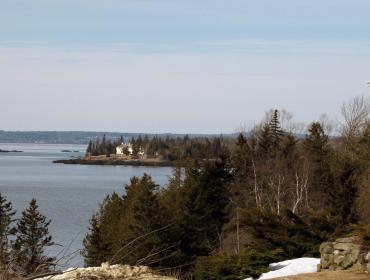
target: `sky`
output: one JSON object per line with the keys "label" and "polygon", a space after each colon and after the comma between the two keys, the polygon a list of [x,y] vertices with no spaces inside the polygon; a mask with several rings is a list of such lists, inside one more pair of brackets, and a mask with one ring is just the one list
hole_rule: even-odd
{"label": "sky", "polygon": [[73,130],[163,133],[232,133],[242,126],[249,126],[260,121],[270,108],[287,109],[296,121],[308,123],[318,119],[323,113],[338,121],[341,104],[357,95],[370,95],[370,88],[365,85],[370,78],[370,0],[312,0],[308,1],[284,0],[82,0],[0,0],[0,130]]}

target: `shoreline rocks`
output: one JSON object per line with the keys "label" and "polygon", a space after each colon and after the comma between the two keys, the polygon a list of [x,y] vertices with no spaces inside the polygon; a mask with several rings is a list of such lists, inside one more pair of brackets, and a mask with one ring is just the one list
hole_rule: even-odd
{"label": "shoreline rocks", "polygon": [[24,151],[14,150],[4,150],[0,149],[0,153],[19,153]]}
{"label": "shoreline rocks", "polygon": [[54,160],[53,163],[74,164],[89,165],[113,165],[120,166],[118,165],[129,166],[139,166],[160,167],[170,167],[174,166],[174,162],[167,161],[153,160],[130,160],[108,159],[90,159],[92,160],[81,158],[77,158],[73,159],[70,159]]}

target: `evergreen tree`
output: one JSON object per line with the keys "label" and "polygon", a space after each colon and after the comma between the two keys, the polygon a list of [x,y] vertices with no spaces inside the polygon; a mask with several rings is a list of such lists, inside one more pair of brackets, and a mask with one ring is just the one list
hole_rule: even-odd
{"label": "evergreen tree", "polygon": [[342,225],[353,224],[358,221],[358,213],[356,207],[356,201],[358,193],[358,172],[359,168],[353,161],[348,158],[344,158],[340,160],[340,169],[338,173],[338,177],[336,181],[335,187],[335,191],[332,195],[331,199],[335,212],[334,212],[338,217]]}
{"label": "evergreen tree", "polygon": [[330,165],[330,156],[331,150],[328,142],[328,138],[319,122],[314,122],[309,129],[309,133],[304,140],[303,145],[306,152],[306,157],[310,160],[312,172],[311,177],[311,183],[313,195],[313,201],[317,201],[319,203],[318,207],[324,207],[333,212],[336,211],[333,200],[336,191],[334,184],[334,180]]}
{"label": "evergreen tree", "polygon": [[10,253],[10,239],[15,233],[15,229],[12,225],[14,218],[15,212],[12,207],[12,203],[7,201],[5,197],[0,193],[0,271],[4,271],[9,261]]}
{"label": "evergreen tree", "polygon": [[[231,186],[231,190],[233,202],[237,204],[237,206],[244,206],[248,205],[250,200],[251,186],[250,179],[253,173],[253,169],[254,155],[255,154],[254,147],[250,147],[246,138],[241,132],[236,141],[236,147],[232,154],[231,160],[231,164],[233,167],[233,174],[234,178],[233,183]],[[253,144],[253,138],[249,139]]]}
{"label": "evergreen tree", "polygon": [[269,123],[271,139],[272,148],[275,150],[277,150],[279,146],[280,142],[281,139],[284,133],[283,132],[280,126],[279,115],[279,111],[275,109],[273,112],[271,119]]}
{"label": "evergreen tree", "polygon": [[169,229],[161,232],[160,237],[164,246],[171,249],[165,252],[168,257],[165,261],[167,267],[177,266],[182,263],[186,263],[187,257],[181,249],[180,242],[184,234],[182,223],[183,204],[184,184],[184,176],[183,168],[179,167],[175,167],[172,172],[172,176],[169,178],[169,182],[166,188],[163,188],[160,193],[159,201],[160,209],[160,219],[166,223],[162,226],[171,225]]}
{"label": "evergreen tree", "polygon": [[17,271],[23,275],[28,275],[36,272],[36,269],[44,271],[49,270],[54,259],[45,255],[44,251],[45,247],[54,245],[51,235],[49,233],[48,227],[51,221],[46,219],[38,210],[38,206],[36,200],[32,199],[28,207],[22,214],[21,218],[18,220],[16,229],[17,231],[17,235],[13,245],[13,251],[15,263]]}
{"label": "evergreen tree", "polygon": [[83,241],[84,249],[82,253],[84,260],[86,266],[100,266],[102,263],[107,261],[111,256],[111,249],[108,243],[105,238],[101,233],[99,216],[95,214],[90,220],[90,224],[89,231]]}
{"label": "evergreen tree", "polygon": [[91,156],[92,154],[93,148],[93,144],[91,140],[90,139],[88,146],[86,150],[86,156]]}
{"label": "evergreen tree", "polygon": [[107,196],[101,206],[100,213],[99,218],[100,216],[100,230],[105,242],[107,242],[111,248],[112,252],[118,250],[117,246],[119,246],[120,242],[120,238],[119,231],[120,221],[123,214],[123,199],[116,193],[114,191],[112,195]]}
{"label": "evergreen tree", "polygon": [[230,173],[224,160],[220,160],[215,162],[206,162],[204,167],[200,168],[196,165],[188,169],[184,184],[184,211],[182,219],[185,234],[182,239],[182,248],[187,256],[202,256],[207,255],[211,252],[220,248],[220,237],[222,234],[222,228],[226,221],[228,216],[226,208],[229,202],[229,193]]}
{"label": "evergreen tree", "polygon": [[114,247],[119,245],[120,240],[119,231],[118,233],[119,224],[122,213],[123,203],[122,198],[117,195],[114,191],[113,194],[106,197],[101,205],[98,213],[93,215],[90,221],[90,228],[84,240],[84,249],[83,254],[85,261],[85,265],[90,266],[95,266],[110,260],[115,250],[119,249]]}
{"label": "evergreen tree", "polygon": [[269,124],[265,122],[261,130],[260,134],[258,138],[258,154],[263,158],[270,157],[272,153],[272,145],[271,128]]}
{"label": "evergreen tree", "polygon": [[[154,183],[149,175],[145,174],[142,178],[133,177],[130,184],[126,186],[126,193],[123,198],[123,212],[120,221],[119,230],[120,238],[120,242],[116,248],[120,248],[114,253],[114,262],[121,262],[131,264],[135,264],[141,259],[158,250],[162,247],[160,236],[160,232],[155,232],[161,228],[161,223],[159,219],[159,208],[157,192],[158,186]],[[145,260],[150,262],[150,259]],[[157,258],[158,254],[154,257]]]}

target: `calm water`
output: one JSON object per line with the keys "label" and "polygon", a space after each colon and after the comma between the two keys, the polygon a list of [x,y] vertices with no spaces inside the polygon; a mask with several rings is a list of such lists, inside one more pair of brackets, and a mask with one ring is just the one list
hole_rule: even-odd
{"label": "calm water", "polygon": [[[89,219],[105,196],[115,191],[122,195],[124,185],[129,182],[131,176],[140,176],[146,173],[150,174],[157,184],[165,185],[172,168],[162,167],[143,167],[76,165],[53,164],[51,160],[83,155],[86,146],[76,145],[25,144],[0,144],[0,149],[7,150],[20,150],[24,153],[0,153],[0,192],[7,196],[8,200],[12,201],[15,209],[20,213],[28,204],[32,198],[36,198],[40,207],[40,211],[52,220],[50,230],[56,243],[66,246],[74,240],[69,250],[71,252],[82,248],[82,241],[87,229]],[[77,256],[67,265],[82,266],[83,262],[81,256]],[[51,249],[50,254],[55,254],[61,250],[58,246]],[[79,151],[80,152],[65,153],[61,150]]]}

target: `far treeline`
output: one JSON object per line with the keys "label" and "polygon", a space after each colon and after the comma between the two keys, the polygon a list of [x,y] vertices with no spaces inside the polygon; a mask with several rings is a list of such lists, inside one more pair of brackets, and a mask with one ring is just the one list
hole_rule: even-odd
{"label": "far treeline", "polygon": [[[187,157],[192,153],[202,155],[190,157],[185,166],[174,168],[167,185],[161,189],[147,174],[140,178],[133,177],[121,194],[112,193],[101,203],[99,211],[91,218],[90,229],[84,240],[84,258],[87,266],[99,265],[104,262],[138,265],[147,265],[162,273],[178,273],[183,279],[241,279],[257,276],[267,270],[268,263],[304,256],[318,257],[320,243],[348,234],[359,233],[370,240],[370,205],[368,200],[370,193],[369,175],[370,169],[370,123],[369,119],[370,105],[368,99],[358,97],[343,105],[340,134],[330,139],[327,121],[315,121],[310,124],[304,137],[297,137],[286,123],[286,114],[273,109],[267,118],[249,134],[242,133],[224,150],[224,142],[215,138],[214,150],[210,149],[210,154],[192,150],[189,143],[209,149],[211,143],[203,146],[195,140],[188,139],[166,140],[140,140],[144,147],[167,145],[172,152],[162,154],[178,158]],[[200,163],[198,158],[218,158]],[[149,151],[161,151],[156,147]]]}
{"label": "far treeline", "polygon": [[[229,152],[229,147],[233,140],[231,137],[213,136],[215,137],[190,137],[186,135],[182,137],[166,137],[154,136],[150,137],[147,135],[142,136],[140,134],[137,138],[133,137],[128,142],[132,145],[133,151],[133,156],[138,156],[139,151],[143,151],[147,158],[159,158],[163,160],[174,161],[192,159],[218,159],[223,155],[227,156]],[[104,155],[109,156],[116,153],[116,147],[125,142],[123,137],[117,140],[106,139],[104,135],[102,139],[98,139],[89,142],[86,152],[87,156],[91,155],[92,156]]]}

